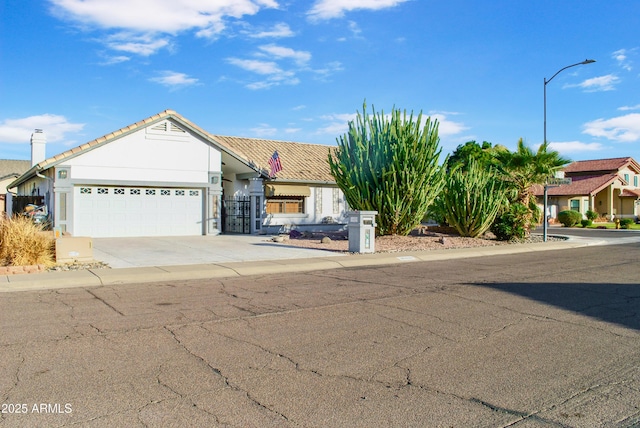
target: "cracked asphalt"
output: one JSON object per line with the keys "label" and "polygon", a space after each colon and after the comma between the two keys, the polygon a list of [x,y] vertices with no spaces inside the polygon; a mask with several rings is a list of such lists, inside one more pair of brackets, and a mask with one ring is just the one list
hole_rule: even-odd
{"label": "cracked asphalt", "polygon": [[640,243],[624,245],[438,261],[257,276],[1,293],[0,377],[1,427],[57,426],[110,427],[381,427],[640,427]]}

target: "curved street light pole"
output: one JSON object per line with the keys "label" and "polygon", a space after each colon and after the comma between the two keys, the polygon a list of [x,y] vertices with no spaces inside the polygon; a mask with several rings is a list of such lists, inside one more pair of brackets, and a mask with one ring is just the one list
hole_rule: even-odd
{"label": "curved street light pole", "polygon": [[[544,78],[544,127],[543,144],[547,144],[547,135],[546,104],[546,88],[547,84],[553,80],[558,74],[567,69],[573,67],[580,65],[584,65],[596,62],[595,60],[591,59],[586,59],[584,61],[567,66],[559,70],[549,79]],[[543,214],[544,218],[543,223],[543,241],[547,243],[548,221],[548,217],[547,213],[548,207],[548,184],[549,183],[545,182],[544,187],[544,208]]]}

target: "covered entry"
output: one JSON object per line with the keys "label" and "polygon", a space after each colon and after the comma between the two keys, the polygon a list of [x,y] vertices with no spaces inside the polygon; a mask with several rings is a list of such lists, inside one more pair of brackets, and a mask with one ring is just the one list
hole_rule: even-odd
{"label": "covered entry", "polygon": [[236,197],[223,199],[222,219],[223,233],[240,233],[247,234],[251,233],[251,204],[250,197],[245,196]]}

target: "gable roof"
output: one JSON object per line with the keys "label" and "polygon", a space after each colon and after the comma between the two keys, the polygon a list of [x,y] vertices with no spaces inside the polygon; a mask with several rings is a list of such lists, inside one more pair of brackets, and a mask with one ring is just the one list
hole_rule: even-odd
{"label": "gable roof", "polygon": [[338,147],[322,145],[249,138],[210,135],[213,140],[229,148],[260,169],[269,171],[268,162],[276,150],[281,160],[282,170],[277,175],[277,181],[304,182],[336,182],[329,169],[328,158],[329,152]]}
{"label": "gable roof", "polygon": [[[572,177],[572,183],[567,185],[563,185],[548,188],[548,196],[587,196],[596,194],[616,180],[623,181],[617,174],[607,174],[605,175]],[[536,196],[540,196],[544,194],[544,189],[542,185],[534,185],[532,188],[533,192]]]}
{"label": "gable roof", "polygon": [[311,181],[334,182],[326,160],[331,146],[327,146],[249,138],[217,136],[213,135],[196,125],[173,110],[166,110],[159,113],[46,159],[32,167],[10,184],[12,188],[17,186],[44,170],[48,169],[64,161],[80,155],[122,137],[166,119],[172,119],[235,158],[252,169],[265,176],[268,172],[268,161],[276,149],[280,153],[284,169],[278,175],[278,179],[293,181]]}
{"label": "gable roof", "polygon": [[31,162],[28,160],[18,160],[0,159],[0,180],[12,177],[16,177],[21,175],[27,171],[31,166]]}
{"label": "gable roof", "polygon": [[577,173],[585,173],[590,172],[594,173],[599,172],[611,172],[618,171],[624,167],[628,166],[640,173],[640,165],[631,157],[619,157],[621,158],[599,159],[595,160],[575,161],[563,169],[566,174]]}

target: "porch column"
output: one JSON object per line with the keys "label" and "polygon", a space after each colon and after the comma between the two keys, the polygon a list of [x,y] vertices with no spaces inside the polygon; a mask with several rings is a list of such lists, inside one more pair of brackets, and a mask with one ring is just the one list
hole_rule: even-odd
{"label": "porch column", "polygon": [[609,215],[609,221],[613,221],[614,210],[613,197],[614,190],[613,187],[613,182],[609,187],[609,211],[608,209]]}
{"label": "porch column", "polygon": [[216,235],[221,233],[222,222],[221,219],[221,209],[222,197],[221,172],[209,172],[209,184],[207,190],[207,194],[205,202],[206,206],[206,211],[205,215],[206,221],[206,235]]}
{"label": "porch column", "polygon": [[263,178],[251,178],[249,181],[249,186],[251,222],[251,234],[259,233],[262,229],[262,221],[264,210],[264,197]]}

